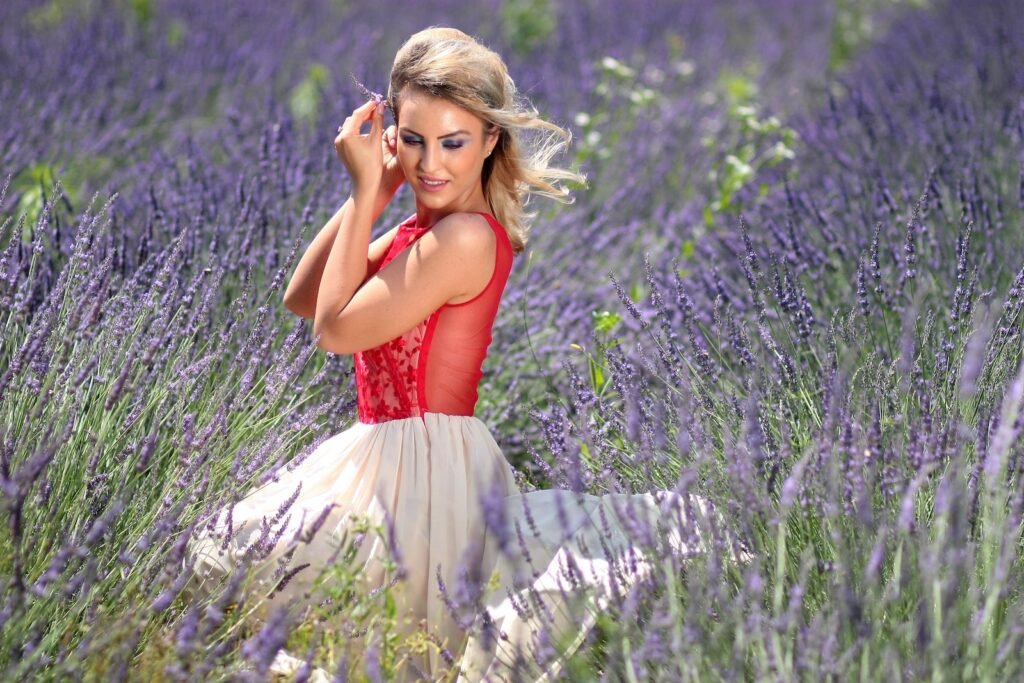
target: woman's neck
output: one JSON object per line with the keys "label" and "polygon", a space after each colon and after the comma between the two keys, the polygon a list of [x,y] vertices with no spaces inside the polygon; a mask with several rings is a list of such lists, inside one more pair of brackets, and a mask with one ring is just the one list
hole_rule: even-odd
{"label": "woman's neck", "polygon": [[481,189],[468,198],[453,202],[444,207],[428,207],[417,198],[416,205],[416,225],[421,226],[432,226],[445,217],[453,213],[488,213],[494,215],[490,206]]}

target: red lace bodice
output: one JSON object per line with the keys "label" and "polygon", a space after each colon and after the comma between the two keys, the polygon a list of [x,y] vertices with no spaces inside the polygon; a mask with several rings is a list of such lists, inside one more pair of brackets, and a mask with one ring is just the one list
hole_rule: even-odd
{"label": "red lace bodice", "polygon": [[[498,236],[494,270],[486,287],[473,299],[457,304],[445,304],[406,333],[377,347],[354,354],[359,420],[366,423],[376,423],[395,419],[419,416],[428,411],[455,415],[473,415],[478,396],[477,388],[482,375],[481,367],[491,340],[492,327],[511,269],[513,250],[504,227],[491,215],[479,211]],[[433,226],[417,226],[415,214],[400,225],[393,242],[378,268],[382,268]]]}

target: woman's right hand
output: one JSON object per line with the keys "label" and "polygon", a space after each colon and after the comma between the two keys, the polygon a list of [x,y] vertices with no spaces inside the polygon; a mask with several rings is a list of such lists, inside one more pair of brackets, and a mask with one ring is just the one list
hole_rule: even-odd
{"label": "woman's right hand", "polygon": [[382,145],[384,165],[381,187],[384,192],[388,193],[389,197],[394,194],[406,179],[397,155],[397,129],[396,125],[390,125],[382,134]]}
{"label": "woman's right hand", "polygon": [[[375,150],[377,136],[383,136],[383,104],[370,100],[354,110],[339,128],[334,144],[338,156],[349,172],[353,195],[365,194],[372,195],[377,194],[382,184],[384,163],[383,154]],[[367,123],[371,124],[370,130],[366,135],[360,132],[362,126]]]}

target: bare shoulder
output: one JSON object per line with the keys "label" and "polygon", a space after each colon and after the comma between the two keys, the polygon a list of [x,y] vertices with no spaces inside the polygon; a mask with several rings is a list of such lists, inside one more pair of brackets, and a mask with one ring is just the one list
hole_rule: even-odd
{"label": "bare shoulder", "polygon": [[479,214],[466,212],[458,212],[450,214],[438,221],[431,231],[436,237],[439,243],[449,245],[458,251],[470,254],[487,254],[493,251],[496,240],[495,234],[485,217]]}

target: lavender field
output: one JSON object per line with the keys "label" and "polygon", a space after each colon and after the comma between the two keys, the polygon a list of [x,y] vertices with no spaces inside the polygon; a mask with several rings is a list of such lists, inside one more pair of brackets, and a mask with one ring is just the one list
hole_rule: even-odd
{"label": "lavender field", "polygon": [[[707,554],[687,561],[663,552],[655,572],[605,612],[562,676],[575,681],[1016,680],[1024,676],[1024,481],[1024,15],[1012,0],[718,0],[442,2],[120,0],[4,0],[0,16],[0,680],[263,680],[278,648],[303,656],[334,680],[388,681],[406,649],[434,644],[401,642],[391,630],[388,594],[356,595],[346,566],[336,568],[336,603],[253,623],[241,571],[203,602],[186,600],[185,544],[215,511],[357,420],[351,357],[324,353],[313,342],[312,325],[284,308],[281,297],[299,254],[348,195],[348,179],[332,145],[337,126],[363,99],[351,76],[382,91],[396,50],[408,35],[431,24],[460,27],[503,55],[521,93],[575,137],[563,163],[588,175],[571,206],[533,199],[538,216],[524,254],[515,261],[484,370],[477,412],[516,469],[522,490],[560,488],[597,494],[668,489],[702,495],[723,514]],[[412,192],[404,186],[373,230],[379,235],[414,211]],[[750,561],[730,562],[726,538],[741,538]]]}

